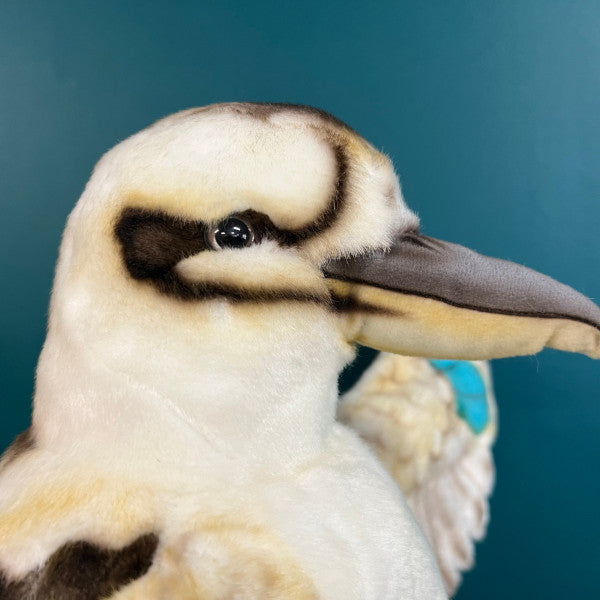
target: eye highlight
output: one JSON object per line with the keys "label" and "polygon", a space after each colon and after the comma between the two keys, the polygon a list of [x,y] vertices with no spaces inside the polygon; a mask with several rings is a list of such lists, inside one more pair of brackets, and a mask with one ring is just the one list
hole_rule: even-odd
{"label": "eye highlight", "polygon": [[208,246],[214,250],[218,250],[230,248],[244,248],[252,245],[255,241],[255,236],[254,231],[250,224],[239,216],[226,218],[215,226],[208,228],[206,235],[206,239]]}

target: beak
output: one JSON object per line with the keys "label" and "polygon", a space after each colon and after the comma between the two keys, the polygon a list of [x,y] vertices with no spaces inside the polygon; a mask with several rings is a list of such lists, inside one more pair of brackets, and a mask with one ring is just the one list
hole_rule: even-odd
{"label": "beak", "polygon": [[348,313],[352,339],[362,345],[399,354],[437,358],[473,360],[532,354],[548,347],[585,354],[600,359],[600,308],[577,291],[535,271],[508,261],[487,257],[461,246],[412,232],[404,232],[397,236],[391,249],[353,258],[330,261],[322,268],[337,306]]}

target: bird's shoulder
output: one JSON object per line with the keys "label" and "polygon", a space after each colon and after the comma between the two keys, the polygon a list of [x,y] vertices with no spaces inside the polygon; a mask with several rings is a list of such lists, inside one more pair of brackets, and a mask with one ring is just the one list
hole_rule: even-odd
{"label": "bird's shoulder", "polygon": [[[5,600],[28,598],[52,598],[85,600],[106,597],[107,593],[141,576],[149,567],[159,542],[156,504],[152,491],[119,479],[93,472],[83,464],[73,464],[28,443],[18,451],[14,447],[6,453],[0,466],[0,599]],[[81,595],[81,590],[89,590],[89,595]]]}
{"label": "bird's shoulder", "polygon": [[62,600],[147,600],[169,597],[202,597],[229,598],[240,588],[257,591],[248,598],[274,597],[292,600],[316,600],[317,596],[313,582],[307,575],[289,545],[241,498],[234,502],[226,492],[212,494],[195,490],[167,489],[92,471],[84,465],[66,465],[65,461],[36,449],[14,460],[0,471],[0,600],[56,598]]}

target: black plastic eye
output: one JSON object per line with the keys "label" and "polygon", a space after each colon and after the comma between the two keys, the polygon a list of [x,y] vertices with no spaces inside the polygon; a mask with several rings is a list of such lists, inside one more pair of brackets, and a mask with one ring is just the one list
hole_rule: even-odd
{"label": "black plastic eye", "polygon": [[228,248],[242,248],[247,247],[253,244],[255,237],[252,228],[242,219],[235,217],[231,217],[224,220],[212,228],[208,230],[206,238],[209,245],[212,249],[217,250]]}

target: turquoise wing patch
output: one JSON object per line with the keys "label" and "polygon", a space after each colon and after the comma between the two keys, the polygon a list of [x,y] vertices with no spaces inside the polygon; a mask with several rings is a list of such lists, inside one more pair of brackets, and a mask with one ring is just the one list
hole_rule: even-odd
{"label": "turquoise wing patch", "polygon": [[490,422],[490,409],[488,401],[486,384],[480,372],[475,365],[467,361],[445,360],[430,360],[432,366],[437,370],[442,372],[450,381],[455,391],[458,415],[464,420],[475,434],[481,434]]}

